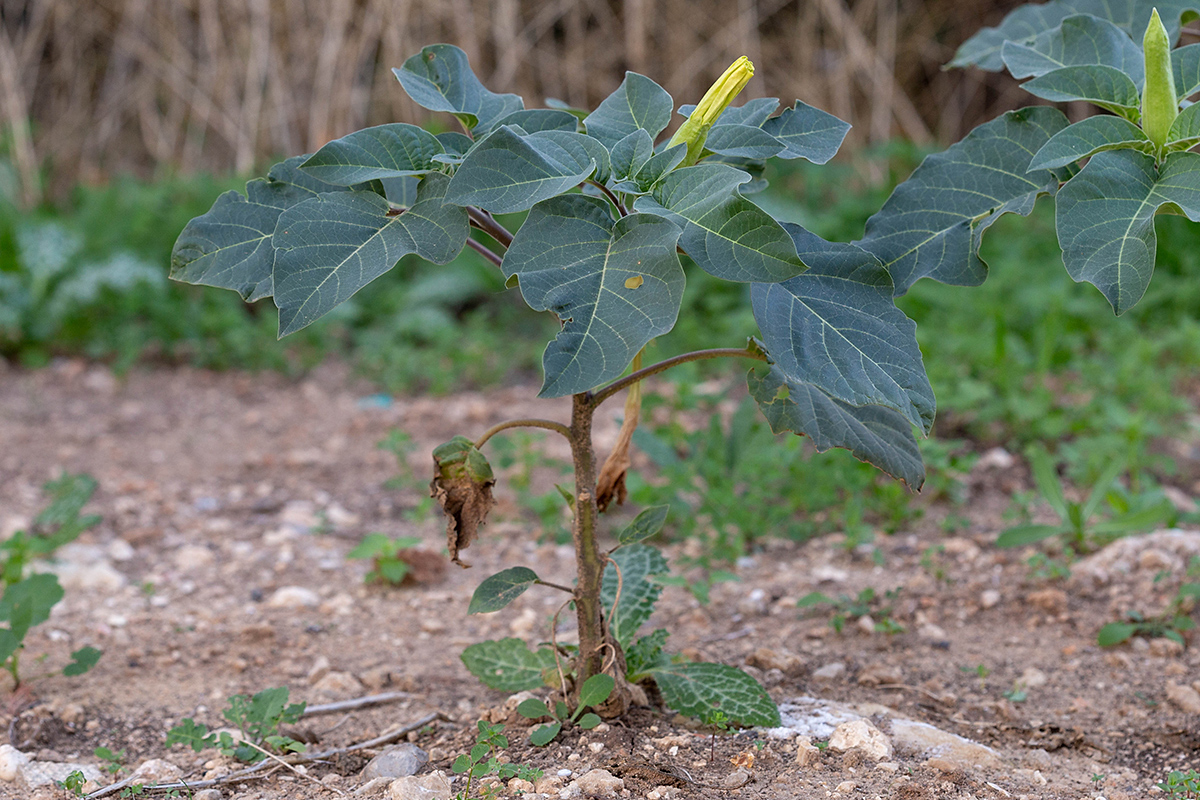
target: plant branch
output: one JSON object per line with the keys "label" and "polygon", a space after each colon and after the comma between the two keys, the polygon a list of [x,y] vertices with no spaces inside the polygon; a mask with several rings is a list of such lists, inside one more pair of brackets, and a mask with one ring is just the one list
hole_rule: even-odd
{"label": "plant branch", "polygon": [[702,360],[726,357],[743,357],[765,362],[768,358],[760,352],[746,348],[720,348],[690,352],[670,358],[636,371],[593,392],[589,398],[593,409],[618,392],[651,376],[683,363]]}
{"label": "plant branch", "polygon": [[298,767],[285,761],[277,755],[269,751],[250,740],[246,739],[241,742],[248,745],[270,759],[299,776],[302,777],[323,789],[329,790],[340,796],[346,796],[345,792],[335,786],[325,784],[305,772],[300,771]]}
{"label": "plant branch", "polygon": [[317,715],[337,713],[343,711],[352,710],[410,699],[412,695],[407,692],[392,692],[360,697],[348,700],[318,705],[307,706],[302,714],[301,719]]}
{"label": "plant branch", "polygon": [[466,244],[496,266],[500,267],[504,258],[493,251],[481,242],[469,237],[467,238]]}
{"label": "plant branch", "polygon": [[475,207],[467,206],[466,209],[471,222],[488,234],[499,243],[507,248],[513,240],[513,234],[496,221],[489,212]]}
{"label": "plant branch", "polygon": [[605,195],[614,205],[622,217],[626,216],[630,213],[617,196],[606,186],[594,180],[585,181],[600,189]]}
{"label": "plant branch", "polygon": [[474,445],[476,449],[481,449],[487,441],[495,435],[507,429],[518,427],[529,427],[545,429],[559,433],[570,441],[572,436],[571,431],[568,427],[556,421],[532,418],[510,420],[497,424],[486,430]]}

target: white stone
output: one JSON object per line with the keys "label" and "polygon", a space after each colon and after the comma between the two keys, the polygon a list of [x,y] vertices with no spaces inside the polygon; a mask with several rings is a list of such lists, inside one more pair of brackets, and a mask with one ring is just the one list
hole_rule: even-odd
{"label": "white stone", "polygon": [[208,789],[201,790],[192,795],[192,800],[223,800],[223,795],[219,789],[210,788]]}
{"label": "white stone", "polygon": [[891,759],[893,748],[890,739],[881,731],[865,719],[859,719],[840,724],[835,730],[829,741],[829,748],[842,752],[858,747],[869,757],[877,761]]}
{"label": "white stone", "polygon": [[926,759],[936,758],[953,763],[965,770],[977,766],[997,768],[1001,766],[999,754],[991,748],[919,721],[898,718],[891,721],[891,737],[897,749]]}
{"label": "white stone", "polygon": [[333,697],[347,697],[360,694],[364,691],[364,687],[356,677],[347,672],[331,671],[313,685],[313,691]]}
{"label": "white stone", "polygon": [[814,766],[819,762],[821,755],[821,749],[812,744],[810,737],[798,737],[797,742],[796,764],[802,768]]}
{"label": "white stone", "polygon": [[320,602],[320,596],[314,591],[305,587],[293,586],[278,588],[267,601],[268,606],[274,608],[316,608]]}
{"label": "white stone", "polygon": [[812,580],[818,583],[833,583],[838,584],[843,583],[849,578],[849,574],[846,570],[835,567],[831,565],[820,565],[813,568],[810,573]]}
{"label": "white stone", "polygon": [[986,451],[976,462],[975,469],[1009,469],[1015,462],[1015,457],[1004,448],[996,447]]}
{"label": "white stone", "polygon": [[215,560],[214,554],[207,547],[196,545],[185,545],[176,551],[173,558],[173,562],[177,569],[187,572],[197,570],[212,565]]}
{"label": "white stone", "polygon": [[96,593],[111,594],[123,588],[127,583],[125,576],[113,567],[107,558],[104,548],[98,546],[73,543],[59,549],[57,553],[57,561],[50,564],[39,563],[36,572],[47,571],[57,574],[61,586],[69,597],[74,593]]}
{"label": "white stone", "polygon": [[135,557],[135,551],[132,545],[123,539],[115,539],[107,545],[106,552],[109,558],[114,561],[128,561]]}
{"label": "white stone", "polygon": [[1000,592],[994,589],[990,589],[982,592],[980,596],[980,603],[983,609],[988,609],[992,608],[1001,602],[1002,597]]}
{"label": "white stone", "polygon": [[451,800],[451,785],[448,777],[443,771],[439,770],[428,775],[400,777],[391,783],[388,790],[388,796],[393,800]]}
{"label": "white stone", "polygon": [[624,781],[603,769],[592,769],[575,780],[581,793],[591,797],[612,797],[624,788]]}
{"label": "white stone", "polygon": [[1177,684],[1168,681],[1166,688],[1166,694],[1169,700],[1188,714],[1200,714],[1200,693],[1190,686]]}
{"label": "white stone", "polygon": [[864,634],[871,635],[875,633],[875,622],[871,615],[867,614],[858,618],[856,625]]}
{"label": "white stone", "polygon": [[31,761],[29,756],[8,744],[0,745],[0,781],[15,782],[23,767]]}
{"label": "white stone", "polygon": [[131,778],[132,782],[147,784],[170,783],[177,782],[182,775],[180,768],[173,764],[162,759],[150,759],[139,766],[134,772]]}
{"label": "white stone", "polygon": [[1043,686],[1047,683],[1048,679],[1047,675],[1040,669],[1031,666],[1025,669],[1022,673],[1017,682],[1027,688],[1039,688]]}
{"label": "white stone", "polygon": [[334,503],[328,506],[325,513],[328,521],[336,528],[341,529],[350,528],[358,525],[360,520],[359,516],[351,512],[338,503]]}
{"label": "white stone", "polygon": [[819,682],[832,681],[842,676],[846,671],[846,665],[842,662],[832,662],[822,666],[812,673],[813,680]]}

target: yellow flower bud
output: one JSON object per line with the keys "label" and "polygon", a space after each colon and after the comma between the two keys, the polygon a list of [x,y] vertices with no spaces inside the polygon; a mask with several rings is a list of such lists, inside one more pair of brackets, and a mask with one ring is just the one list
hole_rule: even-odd
{"label": "yellow flower bud", "polygon": [[1145,83],[1142,100],[1142,128],[1147,137],[1161,150],[1165,144],[1170,130],[1178,112],[1178,105],[1170,56],[1171,42],[1156,9],[1154,9],[1145,34],[1143,43],[1145,71]]}
{"label": "yellow flower bud", "polygon": [[716,120],[754,75],[754,66],[747,57],[743,56],[734,62],[708,90],[690,116],[676,132],[668,144],[668,149],[682,143],[687,143],[687,153],[682,165],[687,166],[694,164],[698,159],[710,130]]}

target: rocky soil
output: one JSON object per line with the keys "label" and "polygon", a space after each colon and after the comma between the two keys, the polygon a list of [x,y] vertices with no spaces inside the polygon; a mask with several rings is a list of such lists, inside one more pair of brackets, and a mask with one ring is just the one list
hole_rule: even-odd
{"label": "rocky soil", "polygon": [[[566,403],[533,400],[530,386],[442,398],[380,399],[333,366],[300,380],[182,370],[139,372],[118,380],[101,367],[67,361],[31,374],[0,366],[0,536],[24,527],[42,506],[41,484],[63,470],[91,473],[101,486],[88,510],[104,517],[52,565],[67,592],[51,618],[28,636],[22,688],[0,687],[0,797],[46,800],[71,796],[51,782],[79,767],[98,788],[113,781],[94,749],[124,751],[119,780],[138,768],[137,783],[213,780],[240,767],[216,752],[163,747],[165,732],[186,716],[216,729],[229,696],[282,685],[311,706],[390,692],[390,703],[303,718],[293,730],[314,751],[337,750],[435,718],[398,737],[402,749],[363,773],[382,745],[194,793],[200,800],[299,800],[330,797],[446,798],[464,786],[446,779],[455,756],[470,749],[479,718],[506,723],[511,744],[503,757],[542,770],[540,781],[496,786],[496,796],[681,798],[1143,798],[1173,769],[1200,769],[1200,649],[1141,637],[1111,649],[1096,646],[1097,629],[1133,609],[1154,615],[1175,595],[1190,557],[1200,554],[1200,532],[1169,531],[1119,542],[1075,565],[1068,581],[1032,578],[1023,553],[993,548],[1010,494],[1029,482],[1020,465],[992,452],[967,476],[969,528],[948,536],[938,523],[950,511],[933,503],[914,528],[877,540],[882,561],[831,536],[799,544],[775,539],[738,562],[739,582],[717,584],[707,606],[677,587],[667,591],[651,624],[670,629],[672,650],[748,669],[782,706],[785,728],[716,734],[658,708],[644,708],[587,733],[571,729],[546,748],[531,748],[513,700],[478,684],[457,659],[464,646],[488,637],[545,641],[559,597],[531,590],[499,614],[466,616],[467,603],[478,580],[506,566],[528,565],[549,581],[571,582],[571,549],[544,542],[501,486],[495,516],[465,557],[475,568],[463,571],[434,556],[417,563],[415,584],[395,589],[363,585],[369,564],[345,556],[369,532],[418,536],[434,555],[445,546],[441,520],[418,512],[421,492],[383,488],[396,471],[395,458],[375,445],[394,427],[416,440],[411,467],[422,476],[430,447],[457,433],[474,434],[502,418],[534,415],[566,419]],[[839,634],[828,625],[829,612],[804,613],[795,601],[810,592],[855,595],[865,587],[899,591],[886,617],[904,630],[890,635],[852,618]],[[71,652],[86,644],[105,651],[97,667],[79,678],[57,675]],[[656,777],[681,767],[694,783]],[[601,447],[615,437],[608,418],[600,430]]]}

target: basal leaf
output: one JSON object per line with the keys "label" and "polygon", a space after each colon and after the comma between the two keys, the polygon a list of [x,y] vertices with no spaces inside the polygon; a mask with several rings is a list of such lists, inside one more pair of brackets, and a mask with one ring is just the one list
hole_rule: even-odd
{"label": "basal leaf", "polygon": [[535,698],[530,698],[519,703],[516,709],[517,713],[528,719],[536,720],[546,717],[553,717],[551,711],[543,700]]}
{"label": "basal leaf", "polygon": [[1013,77],[1020,79],[1038,76],[1069,66],[1101,65],[1115,68],[1130,77],[1138,88],[1144,83],[1144,67],[1142,50],[1126,32],[1110,21],[1089,15],[1077,15],[1065,19],[1056,27],[1042,32],[1033,39],[1024,43],[1010,41],[1003,44],[1002,53],[1004,63]]}
{"label": "basal leaf", "polygon": [[540,726],[532,731],[530,737],[531,744],[535,746],[543,746],[554,740],[561,730],[562,724],[556,720],[555,722]]}
{"label": "basal leaf", "polygon": [[516,94],[496,94],[484,87],[470,68],[466,54],[458,47],[447,44],[436,44],[423,48],[420,53],[408,59],[401,68],[393,70],[407,94],[421,106],[430,110],[453,113],[468,129],[488,130],[500,119],[523,108],[523,100]]}
{"label": "basal leaf", "polygon": [[610,150],[621,140],[639,128],[646,130],[653,140],[669,123],[673,106],[672,98],[663,88],[649,78],[634,72],[627,72],[620,86],[583,120],[588,134],[601,142]]}
{"label": "basal leaf", "polygon": [[652,576],[665,574],[669,568],[666,560],[657,548],[641,544],[633,544],[613,552],[609,557],[620,569],[620,597],[617,597],[618,571],[611,563],[606,566],[603,576],[601,595],[601,603],[605,609],[612,609],[615,600],[617,605],[609,618],[612,632],[623,648],[629,646],[641,625],[648,620],[663,588],[652,580]]}
{"label": "basal leaf", "polygon": [[1051,170],[1027,172],[1031,158],[1053,136],[1068,125],[1064,114],[1049,107],[1031,107],[1008,113],[982,125],[942,153],[928,156],[912,175],[894,191],[881,210],[867,221],[865,236],[858,244],[879,258],[892,277],[897,295],[904,294],[919,278],[926,277],[953,285],[978,285],[986,278],[987,266],[978,255],[983,233],[1004,213],[1030,214],[1038,195],[1056,192],[1060,176]]}
{"label": "basal leaf", "polygon": [[1098,633],[1097,642],[1100,647],[1110,647],[1125,642],[1138,632],[1138,626],[1131,623],[1113,622],[1103,626]]}
{"label": "basal leaf", "polygon": [[393,123],[363,129],[326,144],[301,165],[301,169],[326,183],[347,186],[375,179],[404,177],[424,174],[435,167],[434,156],[445,152],[445,148],[434,135],[417,126],[401,123]]}
{"label": "basal leaf", "polygon": [[534,207],[507,251],[502,267],[506,277],[517,276],[523,297],[533,309],[553,311],[563,323],[563,329],[543,353],[545,381],[539,396],[548,397],[582,392],[620,376],[639,350],[651,339],[673,328],[682,298],[684,274],[675,250],[680,230],[668,220],[646,214],[632,214],[615,222],[605,200],[574,194],[549,199]]}
{"label": "basal leaf", "polygon": [[635,206],[640,211],[663,214],[684,227],[679,246],[706,272],[725,280],[773,282],[787,279],[804,272],[805,266],[796,253],[794,244],[782,226],[768,214],[738,193],[738,186],[749,181],[751,176],[741,170],[724,164],[707,163],[672,171],[654,190],[652,195],[639,198]]}
{"label": "basal leaf", "polygon": [[650,671],[668,706],[678,712],[700,720],[715,711],[723,712],[731,724],[742,726],[778,727],[781,723],[778,709],[762,687],[746,673],[727,665],[697,662],[658,666]]}
{"label": "basal leaf", "polygon": [[1066,67],[1046,73],[1022,84],[1022,88],[1040,98],[1058,102],[1082,100],[1089,102],[1132,120],[1138,119],[1140,115],[1140,99],[1138,88],[1126,74],[1115,68],[1102,66],[1080,66],[1076,67]]}
{"label": "basal leaf", "polygon": [[785,144],[786,149],[777,154],[779,158],[788,159],[803,158],[815,164],[826,164],[837,152],[851,126],[847,123],[828,113],[797,100],[794,107],[786,109],[777,117],[767,120],[762,126],[764,130]]}
{"label": "basal leaf", "polygon": [[1170,151],[1186,150],[1200,143],[1200,104],[1194,104],[1182,110],[1175,119],[1168,134],[1166,150]]}
{"label": "basal leaf", "polygon": [[468,614],[490,613],[504,608],[538,581],[538,576],[534,571],[526,567],[513,567],[487,577],[476,589],[469,604]]}
{"label": "basal leaf", "polygon": [[619,533],[618,540],[621,545],[626,545],[641,541],[654,535],[661,531],[669,512],[669,505],[661,505],[648,508],[639,513],[631,523]]}
{"label": "basal leaf", "polygon": [[498,121],[497,126],[506,125],[519,127],[528,133],[553,130],[576,132],[578,128],[578,122],[575,116],[565,111],[550,109],[527,109],[514,112]]}
{"label": "basal leaf", "polygon": [[723,155],[754,159],[767,159],[784,151],[788,147],[783,142],[759,127],[736,124],[713,126],[705,142],[705,149]]}
{"label": "basal leaf", "polygon": [[1200,6],[1195,0],[1052,0],[1041,4],[1031,3],[1018,7],[1007,15],[997,27],[982,29],[960,46],[949,66],[954,67],[977,66],[986,70],[997,71],[1003,67],[1001,50],[1005,41],[1026,42],[1059,25],[1065,18],[1081,14],[1088,14],[1111,22],[1129,35],[1134,42],[1141,42],[1153,8],[1157,8],[1173,43],[1179,36],[1181,16],[1187,15],[1191,17]]}
{"label": "basal leaf", "polygon": [[1160,170],[1150,156],[1126,149],[1096,154],[1077,176],[1064,185],[1057,198],[1056,225],[1067,271],[1074,280],[1091,282],[1104,294],[1119,316],[1143,297],[1153,271],[1156,246],[1153,215],[1162,206],[1174,203],[1191,221],[1200,221],[1200,155],[1183,152],[1168,154]]}
{"label": "basal leaf", "polygon": [[1117,149],[1134,149],[1144,152],[1151,152],[1154,146],[1138,126],[1121,117],[1105,115],[1089,117],[1062,130],[1050,138],[1034,156],[1029,165],[1029,170],[1055,169],[1067,166],[1101,151]]}
{"label": "basal leaf", "polygon": [[464,649],[461,658],[468,670],[490,688],[508,692],[514,692],[532,690],[543,685],[542,672],[555,667],[553,652],[547,647],[532,652],[522,640],[511,637],[496,641],[489,640],[473,644]]}
{"label": "basal leaf", "polygon": [[414,253],[437,264],[449,263],[462,249],[469,231],[465,210],[443,201],[449,179],[439,173],[429,173],[422,182],[416,204],[402,213],[395,213],[383,198],[371,192],[340,192],[324,194],[288,209],[280,216],[274,235],[276,254],[274,270],[275,301],[280,310],[280,337],[311,324],[396,264],[402,256]]}
{"label": "basal leaf", "polygon": [[323,182],[297,168],[308,156],[299,156],[274,166],[266,179],[254,179],[247,184],[245,196],[235,191],[223,193],[208,212],[191,220],[178,237],[172,252],[170,278],[184,282],[235,290],[248,302],[272,296],[272,272],[275,255],[271,240],[280,214],[288,208],[315,197],[322,192],[338,191],[341,187]]}
{"label": "basal leaf", "polygon": [[770,357],[784,376],[800,384],[808,383],[851,406],[882,405],[893,409],[928,434],[934,420],[935,402],[915,336],[915,324],[893,304],[891,278],[872,255],[852,245],[828,242],[789,222],[785,226],[809,269],[805,274],[777,284],[754,284],[751,295],[754,313]]}
{"label": "basal leaf", "polygon": [[597,706],[607,700],[615,686],[615,681],[611,675],[601,673],[590,676],[580,689],[579,704],[580,708]]}
{"label": "basal leaf", "polygon": [[607,151],[601,161],[596,149],[603,151],[589,136],[559,131],[546,131],[524,135],[504,124],[490,134],[471,151],[456,172],[446,196],[447,201],[461,206],[472,205],[497,213],[512,213],[527,210],[537,203],[564,192],[598,171],[607,172]]}
{"label": "basal leaf", "polygon": [[71,655],[71,662],[62,670],[65,676],[72,677],[84,674],[90,670],[97,664],[103,653],[96,648],[88,646],[74,651]]}
{"label": "basal leaf", "polygon": [[833,447],[845,448],[860,460],[873,465],[918,491],[926,478],[923,461],[909,421],[892,409],[877,405],[856,407],[831,396],[814,385],[789,379],[775,366],[761,365],[751,369],[747,377],[750,391],[774,433],[792,432],[810,437],[816,450],[822,453]]}
{"label": "basal leaf", "polygon": [[1200,44],[1192,44],[1172,50],[1171,54],[1172,66],[1177,96],[1181,100],[1189,97],[1200,90]]}

